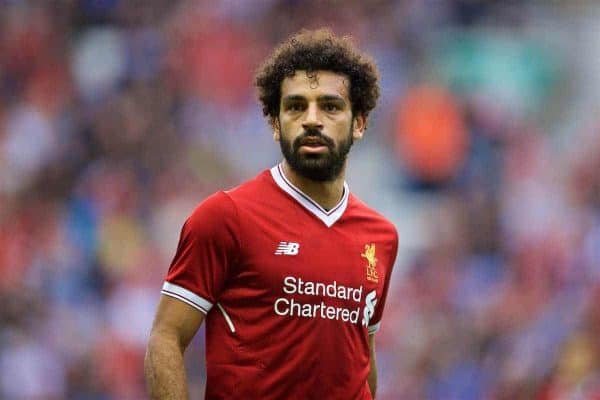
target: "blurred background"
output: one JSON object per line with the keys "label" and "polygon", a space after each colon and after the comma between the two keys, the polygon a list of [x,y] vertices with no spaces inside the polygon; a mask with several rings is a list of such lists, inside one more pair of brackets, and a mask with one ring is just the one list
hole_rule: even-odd
{"label": "blurred background", "polygon": [[[353,147],[347,179],[353,192],[394,221],[400,233],[400,249],[378,342],[379,399],[600,399],[600,4],[594,1],[360,0],[205,0],[58,0],[54,1],[0,0],[0,399],[145,400],[142,365],[145,346],[162,282],[175,250],[181,225],[197,203],[217,189],[229,188],[273,165],[281,158],[261,112],[252,83],[254,71],[273,46],[302,27],[330,26],[338,34],[348,34],[380,64],[382,95],[364,140]],[[192,398],[202,398],[204,388],[203,331],[187,352]]]}

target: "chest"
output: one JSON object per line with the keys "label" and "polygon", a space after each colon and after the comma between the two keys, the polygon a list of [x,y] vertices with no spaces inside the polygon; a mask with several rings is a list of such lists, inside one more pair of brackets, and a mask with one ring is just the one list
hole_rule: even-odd
{"label": "chest", "polygon": [[259,295],[268,298],[284,294],[315,301],[327,300],[339,304],[352,304],[358,301],[371,291],[380,289],[383,283],[384,269],[386,263],[384,251],[378,250],[377,238],[370,235],[355,224],[344,222],[328,227],[320,221],[307,217],[289,216],[289,218],[256,218],[245,225],[242,246],[242,251],[237,278],[247,288],[254,288]]}

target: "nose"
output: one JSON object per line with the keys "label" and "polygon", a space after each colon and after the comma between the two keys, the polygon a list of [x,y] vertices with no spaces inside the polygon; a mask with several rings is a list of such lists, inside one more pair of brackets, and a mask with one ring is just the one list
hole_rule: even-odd
{"label": "nose", "polygon": [[313,128],[322,129],[323,127],[319,111],[317,104],[309,104],[306,113],[305,118],[302,125],[305,130]]}

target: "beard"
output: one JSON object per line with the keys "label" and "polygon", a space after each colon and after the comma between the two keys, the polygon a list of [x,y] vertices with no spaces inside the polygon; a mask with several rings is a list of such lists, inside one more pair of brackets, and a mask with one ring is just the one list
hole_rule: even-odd
{"label": "beard", "polygon": [[[348,135],[348,137],[339,142],[337,149],[335,143],[331,138],[324,135],[317,129],[308,129],[299,136],[291,143],[282,132],[280,140],[280,147],[286,161],[295,172],[308,179],[321,182],[332,181],[339,177],[345,165],[347,156],[353,144],[352,125]],[[329,149],[325,154],[301,154],[298,149],[310,138],[311,142],[317,140]]]}

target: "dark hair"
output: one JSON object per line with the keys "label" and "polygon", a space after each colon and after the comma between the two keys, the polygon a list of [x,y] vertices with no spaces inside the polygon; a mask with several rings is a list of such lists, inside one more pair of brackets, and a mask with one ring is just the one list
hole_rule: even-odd
{"label": "dark hair", "polygon": [[303,30],[289,38],[275,49],[271,56],[266,59],[257,72],[255,83],[259,92],[259,98],[263,106],[263,114],[271,119],[276,118],[279,114],[282,81],[287,77],[292,77],[297,70],[315,71],[324,70],[347,75],[350,81],[350,98],[353,115],[362,115],[366,117],[375,106],[379,95],[379,88],[378,84],[379,74],[374,61],[366,55],[359,52],[351,41],[349,37],[338,37],[329,29]]}

